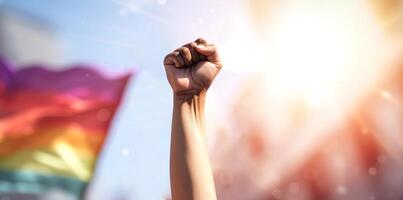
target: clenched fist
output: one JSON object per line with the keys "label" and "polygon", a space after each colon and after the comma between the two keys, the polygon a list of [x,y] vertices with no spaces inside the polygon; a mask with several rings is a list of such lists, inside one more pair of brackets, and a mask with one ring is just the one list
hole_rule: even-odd
{"label": "clenched fist", "polygon": [[216,47],[212,44],[207,43],[204,39],[200,38],[193,42],[189,43],[172,52],[165,57],[164,62],[167,77],[175,95],[196,95],[203,91],[207,90],[220,70],[222,66]]}

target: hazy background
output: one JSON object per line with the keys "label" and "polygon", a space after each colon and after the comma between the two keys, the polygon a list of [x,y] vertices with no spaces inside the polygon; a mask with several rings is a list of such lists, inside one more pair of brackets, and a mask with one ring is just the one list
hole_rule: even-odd
{"label": "hazy background", "polygon": [[[397,188],[403,183],[401,164],[403,148],[401,141],[403,115],[399,77],[401,66],[388,68],[386,62],[400,56],[403,48],[397,43],[401,29],[402,2],[398,0],[331,0],[323,1],[301,0],[206,0],[202,1],[166,0],[75,0],[65,1],[43,0],[0,0],[0,52],[21,66],[40,62],[57,69],[77,63],[91,64],[110,75],[130,71],[137,72],[126,91],[126,96],[113,125],[88,194],[88,200],[132,199],[151,200],[169,197],[169,145],[172,96],[163,69],[162,60],[168,52],[201,36],[217,44],[221,50],[225,65],[210,91],[208,106],[208,117],[211,136],[209,141],[219,196],[225,199],[319,199],[356,199],[363,195],[372,200],[384,194],[397,198],[403,195]],[[356,126],[355,112],[361,108],[369,112],[364,116],[375,116],[376,120],[368,120]],[[313,180],[305,180],[305,171],[312,168],[313,174],[323,173],[323,177]],[[384,74],[387,83],[374,86]],[[344,91],[334,99],[331,89]],[[385,128],[380,131],[373,131],[372,124]],[[368,140],[370,145],[359,143]],[[358,171],[359,177],[351,176]]]}

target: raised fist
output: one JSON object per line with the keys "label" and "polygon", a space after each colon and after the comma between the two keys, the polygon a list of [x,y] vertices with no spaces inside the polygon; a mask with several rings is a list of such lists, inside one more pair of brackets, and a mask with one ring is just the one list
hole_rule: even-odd
{"label": "raised fist", "polygon": [[193,42],[189,43],[172,52],[165,57],[164,62],[167,77],[175,95],[196,95],[203,91],[207,90],[220,70],[222,65],[215,45],[207,43],[204,39],[200,38]]}

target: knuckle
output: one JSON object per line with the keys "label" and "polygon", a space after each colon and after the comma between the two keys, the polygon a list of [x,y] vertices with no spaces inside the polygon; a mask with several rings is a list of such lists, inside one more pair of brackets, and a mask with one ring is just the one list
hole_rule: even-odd
{"label": "knuckle", "polygon": [[184,47],[191,48],[192,47],[192,43],[193,43],[195,42],[192,42],[188,43],[182,46]]}
{"label": "knuckle", "polygon": [[189,47],[191,58],[191,62],[194,64],[198,62],[199,60],[200,62],[200,56],[196,49],[197,48],[197,44],[194,42],[193,42],[188,45],[191,47]]}
{"label": "knuckle", "polygon": [[169,57],[175,57],[175,52],[173,52],[169,53],[166,57],[168,58]]}
{"label": "knuckle", "polygon": [[182,50],[183,53],[186,54],[190,53],[190,52],[189,48],[185,47],[183,47]]}
{"label": "knuckle", "polygon": [[182,56],[185,57],[183,58],[188,60],[191,59],[191,53],[190,49],[186,47],[182,47],[181,50]]}
{"label": "knuckle", "polygon": [[184,52],[186,50],[184,49],[188,49],[187,48],[183,46],[178,49],[180,52]]}
{"label": "knuckle", "polygon": [[189,45],[192,47],[196,47],[197,45],[197,43],[195,42],[191,42]]}
{"label": "knuckle", "polygon": [[172,53],[170,53],[166,55],[165,58],[166,59],[171,56]]}
{"label": "knuckle", "polygon": [[181,47],[180,47],[176,49],[172,52],[176,54],[177,53],[181,52]]}
{"label": "knuckle", "polygon": [[201,37],[197,39],[196,42],[197,43],[201,44],[205,44],[208,42],[203,38]]}
{"label": "knuckle", "polygon": [[176,59],[180,57],[180,52],[177,50],[172,53],[172,57],[174,57]]}
{"label": "knuckle", "polygon": [[164,59],[164,63],[167,63],[171,58],[172,60],[172,55],[173,57],[172,53],[170,53],[166,55]]}

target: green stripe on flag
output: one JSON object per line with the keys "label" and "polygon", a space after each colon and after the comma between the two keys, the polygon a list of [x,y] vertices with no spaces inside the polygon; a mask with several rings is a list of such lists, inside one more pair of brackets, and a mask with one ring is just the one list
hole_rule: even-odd
{"label": "green stripe on flag", "polygon": [[50,175],[39,174],[34,172],[24,171],[12,171],[0,170],[0,193],[32,194],[41,194],[46,193],[50,191],[61,191],[66,193],[77,198],[77,199],[81,199],[82,194],[85,190],[87,183],[76,179]]}

